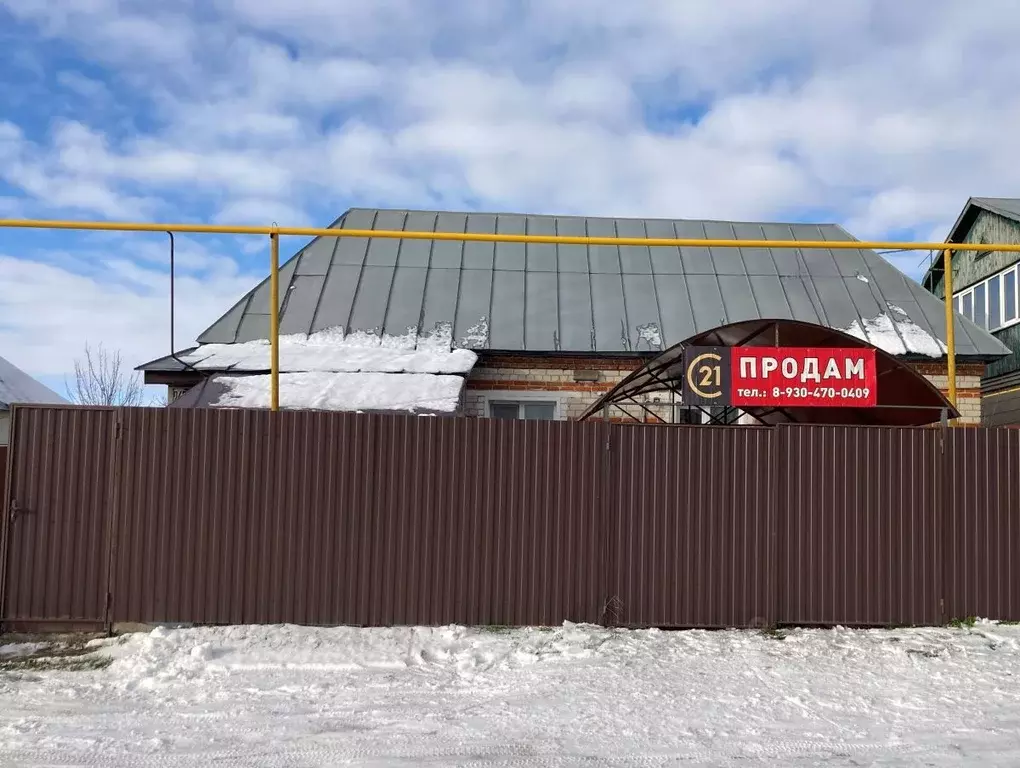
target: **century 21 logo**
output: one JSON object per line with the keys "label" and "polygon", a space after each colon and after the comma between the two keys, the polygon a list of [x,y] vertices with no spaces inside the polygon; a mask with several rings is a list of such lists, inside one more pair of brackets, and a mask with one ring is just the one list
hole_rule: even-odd
{"label": "century 21 logo", "polygon": [[699,397],[706,399],[714,399],[723,396],[722,383],[722,358],[719,354],[711,352],[698,355],[688,364],[686,373],[687,381],[690,391]]}

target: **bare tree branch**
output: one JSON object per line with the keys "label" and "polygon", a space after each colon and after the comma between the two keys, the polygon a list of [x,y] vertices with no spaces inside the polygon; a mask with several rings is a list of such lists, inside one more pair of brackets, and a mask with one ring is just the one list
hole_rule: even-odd
{"label": "bare tree branch", "polygon": [[74,403],[87,405],[139,406],[143,404],[143,387],[139,374],[124,367],[119,351],[110,352],[100,343],[95,350],[86,342],[83,358],[75,360],[73,385],[64,384],[69,398]]}

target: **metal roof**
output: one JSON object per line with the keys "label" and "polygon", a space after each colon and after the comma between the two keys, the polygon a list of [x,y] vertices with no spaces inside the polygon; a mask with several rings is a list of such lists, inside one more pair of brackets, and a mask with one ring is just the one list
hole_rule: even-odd
{"label": "metal roof", "polygon": [[[842,332],[794,321],[774,322],[759,320],[743,322],[709,331],[663,352],[629,375],[604,394],[580,417],[584,420],[598,414],[604,406],[612,405],[627,413],[641,395],[659,392],[682,392],[685,369],[685,346],[738,347],[759,347],[779,344],[792,347],[865,347],[868,343]],[[740,410],[764,424],[793,423],[920,426],[940,421],[944,412],[947,418],[957,418],[960,413],[933,384],[909,364],[880,349],[876,354],[876,373],[880,381],[877,406],[855,407],[758,406],[754,407],[741,406]]]}
{"label": "metal roof", "polygon": [[1020,198],[985,198],[972,198],[971,202],[975,205],[1015,220],[1020,222]]}
{"label": "metal roof", "polygon": [[66,404],[66,400],[0,356],[0,410],[8,410],[12,404]]}
{"label": "metal roof", "polygon": [[[412,334],[450,336],[455,346],[496,351],[595,353],[652,353],[717,326],[755,319],[793,319],[843,330],[889,313],[890,307],[923,330],[944,341],[943,303],[871,250],[637,247],[346,238],[315,238],[280,268],[281,334],[306,334],[337,327],[397,337]],[[330,226],[336,228],[534,234],[684,238],[739,238],[847,241],[854,239],[838,225],[792,224],[361,209],[352,209]],[[234,343],[269,338],[269,283],[266,279],[198,337],[199,343]],[[956,347],[960,355],[998,357],[1009,352],[987,332],[959,316]],[[145,369],[179,369],[173,361],[158,361]]]}
{"label": "metal roof", "polygon": [[[965,236],[973,224],[979,210],[985,210],[1016,221],[1020,223],[1020,198],[1002,198],[970,197],[953,225],[946,239],[946,243],[961,242],[961,238]],[[922,278],[922,284],[930,284],[933,273],[943,271],[944,253],[938,252]]]}

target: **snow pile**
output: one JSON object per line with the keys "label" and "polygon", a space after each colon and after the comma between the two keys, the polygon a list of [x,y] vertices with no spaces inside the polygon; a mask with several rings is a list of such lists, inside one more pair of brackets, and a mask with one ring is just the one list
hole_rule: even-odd
{"label": "snow pile", "polygon": [[941,357],[948,351],[945,344],[914,323],[902,308],[889,304],[890,314],[884,313],[874,318],[853,322],[846,328],[840,330],[849,335],[862,340],[894,356],[909,354],[917,354],[935,358]]}
{"label": "snow pile", "polygon": [[162,681],[193,679],[204,672],[223,673],[314,669],[324,673],[445,667],[459,677],[468,678],[499,668],[516,668],[555,660],[590,659],[613,633],[585,625],[566,625],[557,631],[511,630],[488,632],[458,626],[363,629],[343,627],[324,629],[284,625],[280,626],[236,626],[226,630],[209,628],[189,629],[158,628],[149,633],[128,636],[123,643],[107,648],[114,661],[111,670],[117,679],[113,684],[124,689],[152,688]]}
{"label": "snow pile", "polygon": [[[431,336],[418,336],[412,327],[403,337],[354,332],[345,335],[342,328],[321,331],[310,335],[299,334],[280,336],[280,369],[286,372],[348,372],[435,373],[468,373],[478,359],[476,353],[466,349],[451,349],[449,330],[440,327]],[[267,339],[237,344],[205,344],[179,357],[199,370],[240,371],[266,371],[270,369],[270,344]]]}
{"label": "snow pile", "polygon": [[26,642],[22,643],[11,643],[0,645],[0,659],[8,658],[9,659],[33,655],[49,648],[49,643],[41,642]]}
{"label": "snow pile", "polygon": [[113,663],[102,671],[45,671],[0,675],[0,765],[192,766],[197,765],[666,765],[815,766],[1020,765],[1017,688],[1020,671],[1020,628],[981,623],[971,629],[871,630],[799,630],[770,636],[754,631],[686,632],[628,631],[586,626],[490,631],[455,627],[366,629],[281,626],[164,629],[97,644]]}
{"label": "snow pile", "polygon": [[[348,411],[390,410],[452,413],[457,410],[464,383],[463,376],[401,373],[354,373],[302,372],[281,374],[279,387],[280,407],[286,409],[302,409]],[[221,385],[225,389],[214,402],[208,404],[214,407],[268,408],[270,404],[270,375],[234,376],[215,376],[213,383]]]}

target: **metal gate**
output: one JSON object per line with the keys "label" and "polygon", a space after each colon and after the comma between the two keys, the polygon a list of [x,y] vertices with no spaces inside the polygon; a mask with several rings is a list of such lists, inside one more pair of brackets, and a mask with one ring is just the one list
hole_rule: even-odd
{"label": "metal gate", "polygon": [[118,413],[113,409],[44,408],[30,410],[31,418],[22,418],[16,406],[10,445],[10,472],[0,535],[0,593],[3,622],[41,627],[98,628],[106,622],[111,547],[111,505],[114,489],[114,434]]}

